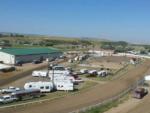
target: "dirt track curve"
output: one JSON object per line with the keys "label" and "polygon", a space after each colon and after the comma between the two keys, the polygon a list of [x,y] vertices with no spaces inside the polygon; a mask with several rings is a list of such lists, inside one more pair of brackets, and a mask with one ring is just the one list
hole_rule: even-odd
{"label": "dirt track curve", "polygon": [[79,109],[83,107],[98,103],[104,100],[116,95],[128,87],[134,82],[144,75],[144,73],[148,71],[149,68],[150,70],[150,61],[148,61],[143,64],[139,66],[125,74],[120,78],[116,80],[114,80],[106,84],[102,85],[98,85],[92,88],[85,92],[83,92],[79,94],[74,95],[65,97],[60,99],[57,99],[52,101],[41,103],[31,105],[31,104],[27,106],[23,106],[15,108],[0,109],[0,113],[66,113],[74,110]]}

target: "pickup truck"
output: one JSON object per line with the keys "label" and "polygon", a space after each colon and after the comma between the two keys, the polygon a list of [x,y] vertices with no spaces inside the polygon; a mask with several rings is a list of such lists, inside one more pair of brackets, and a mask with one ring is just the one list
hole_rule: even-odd
{"label": "pickup truck", "polygon": [[13,102],[17,100],[17,98],[13,97],[10,95],[3,95],[5,96],[1,96],[0,99],[0,104],[4,104]]}
{"label": "pickup truck", "polygon": [[16,87],[11,86],[10,87],[2,89],[1,88],[1,93],[4,93],[2,94],[7,93],[11,93],[15,91],[19,91],[21,89]]}
{"label": "pickup truck", "polygon": [[133,98],[142,99],[147,93],[148,95],[148,90],[144,88],[136,88],[133,92],[132,96]]}

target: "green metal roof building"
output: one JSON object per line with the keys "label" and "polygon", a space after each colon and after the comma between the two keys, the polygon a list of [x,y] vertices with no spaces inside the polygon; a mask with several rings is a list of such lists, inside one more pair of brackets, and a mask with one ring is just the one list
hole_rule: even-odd
{"label": "green metal roof building", "polygon": [[7,64],[14,64],[17,62],[15,61],[31,62],[36,59],[40,59],[41,58],[45,59],[51,57],[57,57],[61,55],[63,53],[59,50],[54,48],[3,48],[5,49],[0,49],[0,61],[2,61]]}

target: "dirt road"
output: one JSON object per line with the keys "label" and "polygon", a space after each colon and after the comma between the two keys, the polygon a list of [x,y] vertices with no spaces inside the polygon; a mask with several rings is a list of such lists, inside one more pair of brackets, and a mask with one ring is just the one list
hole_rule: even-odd
{"label": "dirt road", "polygon": [[25,106],[18,107],[14,108],[0,109],[0,112],[3,113],[64,113],[69,112],[74,110],[79,109],[83,107],[98,103],[104,100],[116,95],[125,89],[141,77],[145,75],[144,74],[150,67],[150,61],[148,61],[143,64],[130,71],[121,77],[120,79],[114,80],[106,84],[100,85],[98,85],[87,91],[82,93],[70,96],[69,96],[59,99],[47,102],[41,103]]}
{"label": "dirt road", "polygon": [[150,113],[150,97],[148,94],[142,101],[142,102],[133,108],[131,109],[127,112],[125,113]]}
{"label": "dirt road", "polygon": [[[136,99],[131,97],[126,101],[121,104],[118,105],[118,106],[111,109],[105,112],[106,113],[150,113],[150,107],[149,109],[150,105],[150,96],[149,94],[147,95],[142,99]],[[147,88],[150,90],[150,87]]]}

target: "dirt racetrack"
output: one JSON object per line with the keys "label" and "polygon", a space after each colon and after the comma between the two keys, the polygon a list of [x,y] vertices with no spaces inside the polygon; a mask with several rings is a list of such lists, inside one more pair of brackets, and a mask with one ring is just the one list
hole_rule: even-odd
{"label": "dirt racetrack", "polygon": [[31,104],[26,106],[22,106],[13,108],[0,109],[0,113],[66,113],[74,110],[79,109],[83,107],[98,103],[104,100],[114,96],[116,95],[128,87],[134,82],[143,76],[144,76],[145,72],[147,72],[150,68],[150,61],[146,61],[146,62],[125,74],[120,78],[112,81],[106,84],[102,85],[98,85],[92,88],[85,92],[82,92],[82,93],[70,96],[67,96],[63,98],[57,99],[52,101],[48,101],[43,103]]}
{"label": "dirt racetrack", "polygon": [[140,104],[133,108],[128,111],[127,113],[150,113],[150,96],[148,95],[145,97],[144,98]]}

